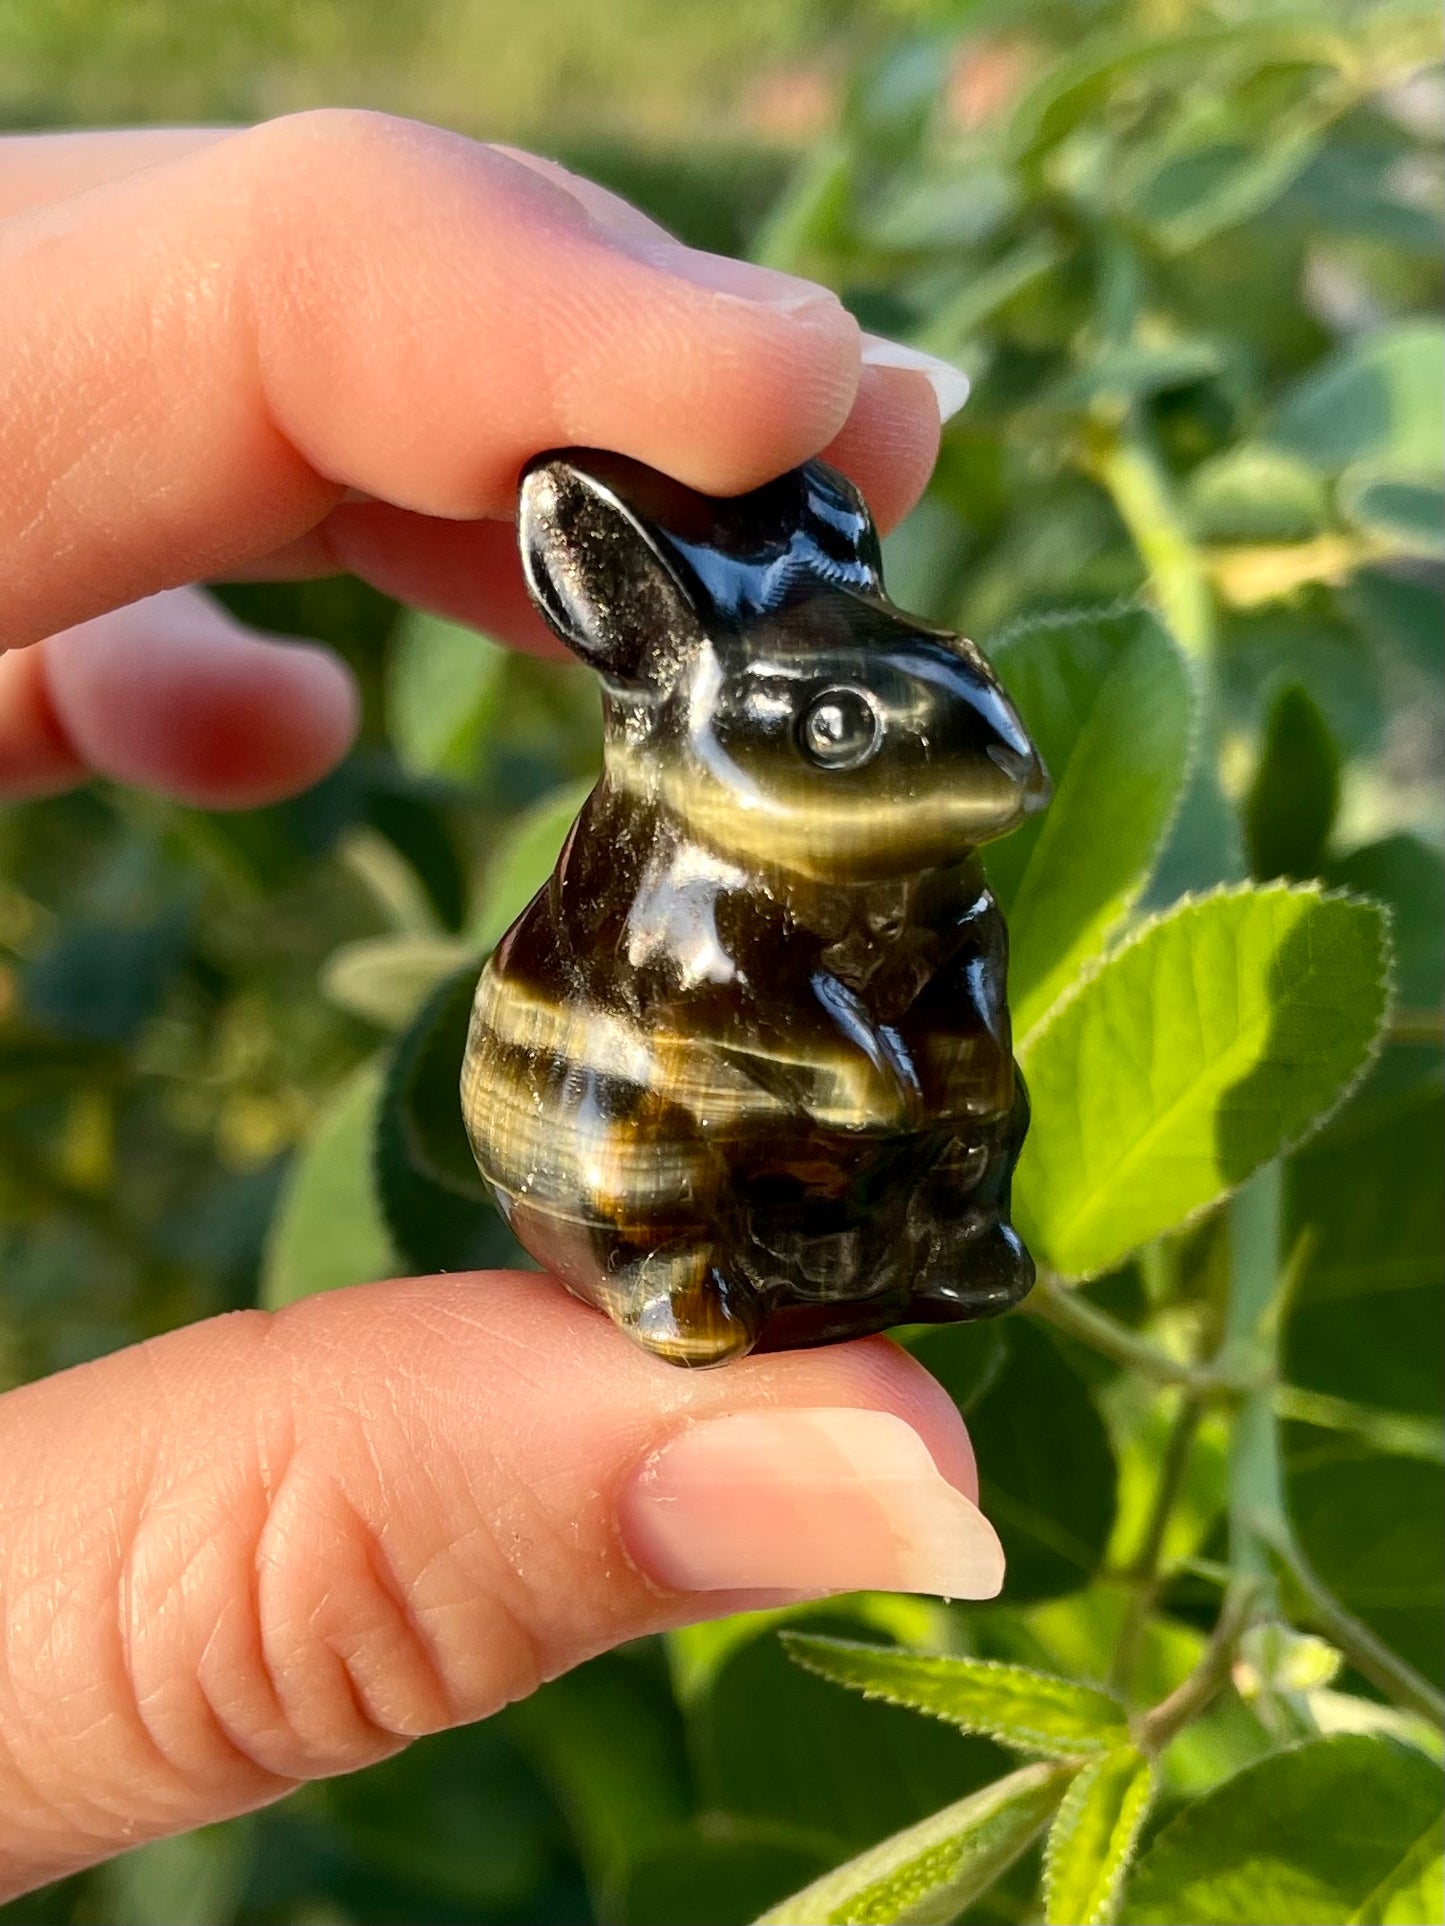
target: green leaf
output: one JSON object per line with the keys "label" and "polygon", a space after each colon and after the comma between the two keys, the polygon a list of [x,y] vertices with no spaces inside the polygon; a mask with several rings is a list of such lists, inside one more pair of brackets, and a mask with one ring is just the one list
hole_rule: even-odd
{"label": "green leaf", "polygon": [[1395,991],[1400,1003],[1423,1010],[1438,1004],[1445,975],[1445,864],[1439,851],[1412,836],[1400,834],[1358,848],[1331,864],[1326,877],[1331,886],[1378,899],[1390,909],[1395,966]]}
{"label": "green leaf", "polygon": [[989,853],[989,878],[1010,921],[1010,994],[1017,1032],[1026,1035],[1086,960],[1097,954],[1139,896],[1177,804],[1188,767],[1194,698],[1185,660],[1158,620],[1144,611],[1048,618],[1011,633],[991,653],[1052,775],[1055,793],[1048,809]]}
{"label": "green leaf", "polygon": [[[980,1655],[1004,1659],[1081,1680],[1107,1677],[1136,1596],[1130,1584],[1104,1575],[1082,1589],[1051,1600],[1020,1607],[1003,1603],[994,1605],[970,1627]],[[1131,1698],[1142,1706],[1156,1703],[1179,1685],[1200,1660],[1206,1642],[1201,1632],[1157,1613],[1142,1625],[1130,1677]]]}
{"label": "green leaf", "polygon": [[926,1649],[943,1649],[953,1630],[949,1607],[939,1600],[919,1594],[865,1592],[726,1616],[676,1628],[665,1639],[674,1690],[680,1705],[689,1710],[713,1690],[721,1667],[746,1643],[769,1636],[787,1624],[805,1624],[822,1614],[832,1622],[843,1611],[858,1629],[868,1629],[895,1643]]}
{"label": "green leaf", "polygon": [[1228,727],[1253,729],[1280,685],[1295,681],[1308,689],[1322,711],[1336,740],[1358,754],[1378,749],[1385,708],[1380,651],[1338,605],[1312,594],[1293,609],[1277,605],[1230,617],[1222,625],[1220,659]]}
{"label": "green leaf", "polygon": [[262,1304],[273,1309],[321,1291],[383,1278],[396,1269],[393,1249],[373,1186],[371,1144],[382,1081],[382,1065],[373,1061],[359,1068],[334,1094],[290,1170],[266,1248],[260,1294]]}
{"label": "green leaf", "polygon": [[416,773],[466,779],[477,774],[481,749],[501,701],[509,652],[475,632],[431,614],[412,611],[403,616],[390,652],[387,706],[391,737],[402,761]]}
{"label": "green leaf", "polygon": [[1220,373],[1224,364],[1219,349],[1209,341],[1183,340],[1156,344],[1131,343],[1107,349],[1048,395],[1047,400],[1058,407],[1082,408],[1101,400],[1117,405],[1131,403],[1193,385]]}
{"label": "green leaf", "polygon": [[322,991],[333,1003],[385,1029],[398,1029],[409,1021],[440,980],[474,957],[473,948],[462,939],[441,935],[405,934],[360,939],[337,947],[323,967],[319,980]]}
{"label": "green leaf", "polygon": [[1349,583],[1348,600],[1362,629],[1378,649],[1422,674],[1437,680],[1445,660],[1445,600],[1435,583],[1380,569],[1360,570]]}
{"label": "green leaf", "polygon": [[1372,1628],[1382,1640],[1437,1685],[1445,1685],[1445,1658],[1439,1633],[1445,1606],[1445,1550],[1438,1525],[1445,1505],[1445,1476],[1439,1464],[1383,1453],[1313,1427],[1292,1425],[1286,1430],[1286,1484],[1289,1508],[1300,1545],[1318,1577],[1346,1608]]}
{"label": "green leaf", "polygon": [[1437,474],[1445,458],[1441,419],[1445,401],[1445,375],[1442,371],[1445,330],[1436,320],[1417,319],[1394,324],[1347,341],[1320,365],[1310,371],[1280,403],[1267,430],[1269,441],[1325,472],[1337,473],[1356,461],[1378,459],[1397,471],[1422,475]]}
{"label": "green leaf", "polygon": [[387,835],[370,826],[358,826],[348,830],[339,842],[337,853],[342,863],[365,888],[379,911],[394,933],[421,936],[434,935],[438,930],[437,907],[415,862]]}
{"label": "green leaf", "polygon": [[864,1694],[935,1716],[972,1733],[982,1733],[1011,1748],[1058,1759],[1087,1759],[1110,1751],[1127,1737],[1124,1708],[1111,1694],[1022,1666],[986,1660],[910,1652],[787,1630],[781,1636],[790,1655],[809,1670]]}
{"label": "green leaf", "polygon": [[1082,124],[1105,110],[1127,88],[1132,95],[1146,83],[1167,91],[1176,87],[1180,78],[1195,85],[1214,55],[1224,56],[1226,75],[1273,63],[1318,62],[1331,65],[1349,55],[1345,40],[1311,24],[1245,19],[1162,35],[1135,24],[1100,31],[1062,58],[1049,63],[1015,108],[1007,138],[1008,152],[1029,161],[1062,142]]}
{"label": "green leaf", "polygon": [[1327,490],[1314,468],[1270,446],[1245,443],[1203,463],[1192,472],[1183,496],[1191,531],[1199,541],[1222,543],[1262,543],[1303,541],[1323,530],[1328,514]]}
{"label": "green leaf", "polygon": [[947,358],[959,353],[986,321],[1026,289],[1041,280],[1058,265],[1062,253],[1057,241],[1041,234],[1027,237],[995,263],[969,276],[961,289],[929,315],[924,328],[916,335],[916,346]]}
{"label": "green leaf", "polygon": [[480,954],[488,953],[547,880],[579,810],[593,787],[591,780],[561,785],[512,820],[488,864],[482,896],[469,933]]}
{"label": "green leaf", "polygon": [[25,967],[23,979],[25,1009],[39,1024],[60,1037],[123,1046],[131,1044],[158,1014],[185,961],[191,935],[191,903],[179,902],[147,921],[128,924],[80,917],[62,924],[51,943]]}
{"label": "green leaf", "polygon": [[859,222],[860,236],[869,246],[889,250],[910,251],[922,248],[973,248],[997,232],[1014,211],[1018,194],[1011,176],[989,159],[954,166],[941,173],[925,175],[889,193],[878,207],[865,210]]}
{"label": "green leaf", "polygon": [[1438,220],[1409,191],[1399,166],[1413,144],[1401,131],[1384,135],[1378,120],[1371,126],[1352,115],[1334,125],[1331,136],[1291,188],[1285,204],[1289,223],[1303,226],[1312,246],[1327,257],[1330,236],[1368,239],[1376,248],[1434,257],[1438,244]]}
{"label": "green leaf", "polygon": [[1244,879],[1247,873],[1236,809],[1222,791],[1217,759],[1199,754],[1194,760],[1176,815],[1165,837],[1141,906],[1152,910],[1172,905],[1188,894],[1200,894]]}
{"label": "green leaf", "polygon": [[946,622],[968,541],[967,532],[953,509],[938,495],[930,492],[882,542],[884,574],[892,601],[911,613]]}
{"label": "green leaf", "polygon": [[1368,462],[1353,465],[1340,480],[1337,497],[1344,514],[1360,528],[1385,538],[1402,551],[1437,558],[1445,551],[1445,490],[1436,476],[1401,472],[1391,467]]}
{"label": "green leaf", "polygon": [[979,1322],[896,1330],[891,1334],[923,1360],[932,1376],[943,1386],[962,1415],[968,1416],[994,1383],[1005,1366],[1007,1351],[1005,1327],[994,1321]]}
{"label": "green leaf", "polygon": [[[505,1716],[439,1733],[363,1771],[327,1781],[308,1794],[308,1822],[324,1821],[337,1858],[350,1864],[356,1892],[363,1880],[374,1897],[366,1913],[398,1921],[508,1920],[527,1916],[535,1892],[556,1861],[559,1815],[555,1803],[511,1733]],[[256,1856],[267,1872],[267,1894],[275,1893],[274,1837],[261,1837]],[[295,1921],[298,1913],[271,1900],[265,1911]],[[242,1926],[257,1918],[249,1893]]]}
{"label": "green leaf", "polygon": [[813,143],[787,190],[780,196],[754,239],[749,253],[756,262],[795,273],[806,273],[812,263],[829,260],[847,246],[855,169],[853,158],[845,147],[833,141]]}
{"label": "green leaf", "polygon": [[1283,1373],[1288,1383],[1332,1397],[1347,1398],[1386,1410],[1438,1416],[1442,1401],[1442,1288],[1445,1284],[1445,1205],[1439,1176],[1445,1157],[1445,1103],[1438,1089],[1427,1087],[1397,1099],[1348,1127],[1352,1112],[1291,1160],[1286,1179],[1286,1246],[1307,1238],[1282,1334]]}
{"label": "green leaf", "polygon": [[[1179,1413],[1181,1392],[1151,1383],[1141,1375],[1117,1379],[1106,1392],[1110,1430],[1119,1465],[1119,1515],[1106,1563],[1115,1571],[1131,1571],[1148,1543],[1160,1472]],[[1222,1411],[1205,1411],[1193,1431],[1193,1441],[1166,1527],[1153,1554],[1161,1570],[1169,1571],[1185,1559],[1203,1554],[1207,1538],[1226,1503],[1228,1427]]]}
{"label": "green leaf", "polygon": [[606,1919],[618,1926],[717,1926],[718,1921],[741,1922],[754,1919],[763,1908],[825,1870],[830,1858],[817,1841],[786,1827],[710,1814],[646,1847],[633,1859],[611,1897]]}
{"label": "green leaf", "polygon": [[1288,684],[1278,692],[1268,716],[1258,765],[1245,805],[1245,835],[1252,873],[1257,880],[1284,878],[1303,880],[1319,875],[1339,804],[1341,756],[1318,704],[1301,684]]}
{"label": "green leaf", "polygon": [[227,1926],[240,1912],[251,1849],[250,1828],[244,1821],[212,1826],[147,1843],[99,1868],[92,1891],[101,1904],[99,1915],[113,1926]]}
{"label": "green leaf", "polygon": [[1045,1919],[1048,1926],[1106,1926],[1114,1917],[1118,1897],[1153,1797],[1153,1773],[1149,1762],[1134,1745],[1126,1743],[1083,1769],[1072,1782],[1050,1828],[1045,1858]]}
{"label": "green leaf", "polygon": [[1037,1257],[1064,1276],[1088,1276],[1112,1268],[1137,1246],[1190,1219],[1238,1186],[1254,1170],[1294,1144],[1335,1107],[1369,1063],[1385,1015],[1387,942],[1383,916],[1375,905],[1310,889],[1275,886],[1227,890],[1182,904],[1144,927],[1090,975],[1020,1050],[1034,1103],[1034,1123],[1019,1169],[1017,1219]]}
{"label": "green leaf", "polygon": [[[996,1778],[1009,1765],[1007,1755],[986,1738],[972,1737],[887,1703],[866,1701],[806,1672],[791,1661],[778,1638],[764,1635],[735,1645],[689,1705],[689,1722],[705,1806],[740,1817],[789,1824],[829,1842],[835,1858],[859,1850]],[[814,1615],[809,1628],[856,1636],[860,1624],[844,1600]]]}
{"label": "green leaf", "polygon": [[459,1080],[478,968],[475,958],[439,984],[393,1049],[377,1116],[374,1146],[377,1190],[392,1240],[404,1261],[420,1270],[465,1269],[517,1262],[518,1248],[495,1209],[472,1154],[460,1108]]}
{"label": "green leaf", "polygon": [[1182,254],[1232,227],[1253,218],[1282,195],[1305,168],[1321,146],[1320,114],[1309,110],[1293,128],[1269,125],[1264,142],[1253,146],[1242,140],[1222,140],[1171,155],[1129,198],[1131,212],[1150,229],[1168,252]]}
{"label": "green leaf", "polygon": [[1123,1916],[1126,1926],[1329,1926],[1383,1915],[1398,1879],[1404,1891],[1419,1874],[1423,1839],[1434,1838],[1445,1790],[1441,1770],[1419,1752],[1385,1738],[1346,1735],[1311,1741],[1255,1763],[1179,1814],[1143,1853],[1130,1880]]}
{"label": "green leaf", "polygon": [[[1075,1590],[1095,1573],[1111,1534],[1115,1511],[1117,1475],[1109,1435],[1085,1385],[1048,1333],[1031,1320],[1010,1319],[1001,1327],[1006,1349],[1003,1364],[969,1409],[968,1420],[980,1468],[981,1506],[998,1531],[1007,1559],[1006,1596],[1012,1605]],[[952,1334],[928,1335],[913,1346],[914,1355],[930,1369],[935,1344]]]}
{"label": "green leaf", "polygon": [[684,1732],[662,1674],[643,1652],[608,1653],[546,1684],[501,1715],[507,1731],[526,1754],[567,1813],[584,1864],[597,1916],[611,1917],[610,1897],[631,1864],[651,1850],[660,1835],[690,1819],[693,1803]]}
{"label": "green leaf", "polygon": [[949,43],[943,35],[917,34],[898,37],[877,56],[867,61],[855,78],[846,102],[846,125],[857,144],[873,158],[899,163],[916,157],[949,76]]}
{"label": "green leaf", "polygon": [[757,1926],[885,1926],[895,1922],[924,1926],[946,1926],[986,1891],[1042,1831],[1062,1797],[1071,1772],[1068,1767],[1041,1763],[1025,1767],[869,1850],[761,1916]]}
{"label": "green leaf", "polygon": [[1445,1818],[1423,1836],[1351,1916],[1351,1926],[1438,1926],[1445,1916]]}

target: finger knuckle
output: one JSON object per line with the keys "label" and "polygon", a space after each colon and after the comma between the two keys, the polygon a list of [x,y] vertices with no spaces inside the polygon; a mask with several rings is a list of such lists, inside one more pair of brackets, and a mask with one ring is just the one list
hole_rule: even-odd
{"label": "finger knuckle", "polygon": [[395,1533],[391,1498],[363,1481],[360,1497],[338,1467],[369,1462],[363,1442],[331,1435],[299,1443],[239,1478],[211,1478],[203,1488],[169,1495],[140,1522],[130,1549],[123,1603],[130,1688],[138,1715],[158,1749],[188,1778],[241,1763],[272,1779],[297,1780],[353,1770],[397,1750],[412,1738],[483,1713],[537,1682],[529,1642],[488,1583],[489,1552],[475,1547],[464,1557],[445,1535]]}
{"label": "finger knuckle", "polygon": [[394,166],[399,157],[414,152],[427,133],[419,124],[374,110],[346,107],[313,108],[258,123],[242,136],[238,150],[261,182],[284,193],[288,188],[345,183],[354,167]]}

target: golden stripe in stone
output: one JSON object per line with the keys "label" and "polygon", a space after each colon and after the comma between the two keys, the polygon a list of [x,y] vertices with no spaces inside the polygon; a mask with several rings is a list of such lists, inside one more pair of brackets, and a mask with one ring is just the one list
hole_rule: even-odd
{"label": "golden stripe in stone", "polygon": [[923,794],[850,795],[818,773],[789,783],[773,776],[766,791],[739,771],[737,788],[710,776],[704,769],[674,761],[650,744],[645,755],[635,754],[627,743],[613,740],[606,747],[607,781],[660,807],[687,825],[687,833],[729,859],[795,872],[820,883],[871,872],[882,863],[914,872],[1004,832],[1020,808],[1004,776],[986,788],[944,787],[936,776]]}
{"label": "golden stripe in stone", "polygon": [[[573,1000],[559,1004],[511,978],[495,975],[489,963],[479,982],[467,1055],[468,1107],[480,1095],[472,1060],[490,1041],[533,1058],[547,1057],[635,1085],[689,1112],[704,1132],[765,1119],[802,1115],[820,1127],[845,1131],[906,1128],[916,1099],[894,1079],[880,1072],[855,1050],[842,1047],[836,1053],[768,1048],[743,1040],[688,1036],[670,1030],[647,1034],[625,1018]],[[778,1082],[785,1083],[787,1097],[773,1093]]]}
{"label": "golden stripe in stone", "polygon": [[615,1121],[587,1112],[586,1103],[558,1103],[555,1090],[547,1092],[489,1048],[485,1037],[468,1049],[463,1084],[463,1104],[480,1166],[489,1181],[515,1201],[530,1202],[558,1218],[583,1224],[646,1227],[657,1220],[702,1222],[723,1170],[704,1139],[639,1130],[632,1121]]}

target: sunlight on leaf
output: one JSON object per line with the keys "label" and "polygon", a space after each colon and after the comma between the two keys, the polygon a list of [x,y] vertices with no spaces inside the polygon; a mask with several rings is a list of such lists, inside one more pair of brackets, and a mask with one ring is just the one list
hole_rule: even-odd
{"label": "sunlight on leaf", "polygon": [[482,954],[491,949],[548,878],[574,820],[594,784],[589,780],[560,786],[514,819],[489,860],[478,910],[472,920],[471,939]]}
{"label": "sunlight on leaf", "polygon": [[1016,1034],[1026,1035],[1085,961],[1096,954],[1140,894],[1178,801],[1188,766],[1194,697],[1185,661],[1156,618],[1142,611],[1048,618],[1007,635],[992,649],[993,658],[1050,771],[1055,793],[1047,811],[988,853],[988,875],[1010,920],[1010,991]]}
{"label": "sunlight on leaf", "polygon": [[969,1658],[913,1653],[787,1631],[782,1636],[790,1655],[809,1670],[864,1694],[933,1715],[970,1732],[983,1733],[1012,1748],[1059,1759],[1093,1757],[1117,1746],[1126,1734],[1123,1706],[1110,1694],[1021,1666]]}
{"label": "sunlight on leaf", "polygon": [[392,650],[386,701],[392,736],[402,761],[419,773],[465,779],[477,775],[483,745],[502,696],[509,655],[505,649],[474,631],[431,614],[411,611],[404,617]]}
{"label": "sunlight on leaf", "polygon": [[1041,1763],[1027,1766],[867,1851],[761,1916],[757,1926],[946,1926],[992,1885],[1043,1830],[1068,1785],[1071,1767]]}
{"label": "sunlight on leaf", "polygon": [[1269,446],[1245,443],[1205,462],[1193,471],[1184,496],[1192,532],[1199,541],[1220,543],[1245,542],[1279,543],[1305,541],[1319,533],[1327,520],[1327,489],[1314,468]]}
{"label": "sunlight on leaf", "polygon": [[1383,1738],[1349,1735],[1306,1742],[1249,1767],[1171,1820],[1143,1854],[1130,1879],[1122,1917],[1128,1926],[1344,1926],[1346,1922],[1423,1926],[1440,1919],[1439,1885],[1428,1893],[1428,1911],[1396,1910],[1396,1900],[1408,1906],[1438,1854],[1440,1812],[1445,1783],[1439,1768],[1417,1751]]}
{"label": "sunlight on leaf", "polygon": [[740,1647],[751,1640],[806,1621],[820,1613],[855,1617],[859,1628],[868,1628],[893,1642],[923,1650],[944,1650],[955,1628],[943,1602],[920,1594],[861,1592],[752,1612],[738,1613],[681,1627],[666,1635],[667,1655],[675,1692],[683,1705],[691,1706],[713,1688],[726,1661]]}
{"label": "sunlight on leaf", "polygon": [[1106,1926],[1113,1918],[1118,1896],[1149,1809],[1153,1788],[1151,1766],[1135,1746],[1126,1743],[1080,1772],[1069,1788],[1050,1829],[1045,1858],[1045,1919],[1048,1926]]}
{"label": "sunlight on leaf", "polygon": [[382,1082],[382,1067],[374,1062],[362,1066],[339,1088],[291,1169],[267,1246],[261,1289],[261,1303],[273,1309],[321,1291],[382,1278],[394,1268],[393,1251],[373,1185],[370,1147]]}
{"label": "sunlight on leaf", "polygon": [[1198,1214],[1307,1132],[1335,1107],[1371,1060],[1386,1008],[1387,941],[1383,914],[1374,904],[1307,888],[1272,887],[1225,890],[1180,905],[1143,928],[1090,976],[1020,1051],[1034,1102],[1034,1124],[1019,1170],[1019,1217],[1032,1248],[1045,1264],[1065,1276],[1089,1276],[1116,1264],[1139,1245]]}
{"label": "sunlight on leaf", "polygon": [[472,956],[472,948],[459,937],[402,934],[361,939],[341,946],[328,958],[318,978],[323,993],[338,1006],[384,1028],[397,1029],[407,1023],[436,984]]}

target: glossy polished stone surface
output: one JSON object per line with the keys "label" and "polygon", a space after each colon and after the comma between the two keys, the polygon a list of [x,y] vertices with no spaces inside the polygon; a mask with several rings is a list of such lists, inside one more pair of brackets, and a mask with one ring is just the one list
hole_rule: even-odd
{"label": "glossy polished stone surface", "polygon": [[905,615],[886,599],[876,535],[863,500],[845,479],[816,461],[745,497],[713,501],[618,455],[574,450],[539,458],[523,477],[519,530],[529,587],[547,622],[604,680],[604,774],[580,813],[551,879],[499,944],[480,978],[462,1078],[463,1108],[479,1166],[522,1244],[551,1272],[657,1354],[684,1365],[709,1365],[753,1350],[831,1342],[900,1323],[984,1317],[1013,1305],[1031,1285],[1034,1266],[1009,1221],[1009,1183],[1027,1125],[1027,1099],[1013,1059],[1005,995],[1007,933],[974,851],[1045,803],[1048,779],[1013,707],[974,645]]}

